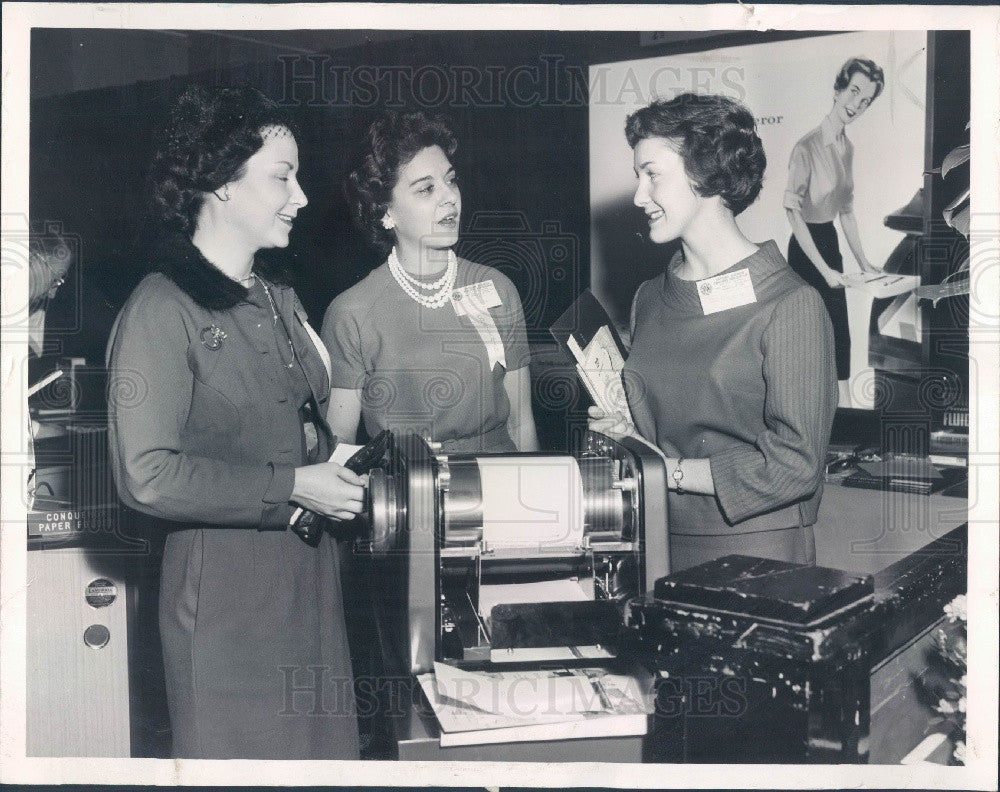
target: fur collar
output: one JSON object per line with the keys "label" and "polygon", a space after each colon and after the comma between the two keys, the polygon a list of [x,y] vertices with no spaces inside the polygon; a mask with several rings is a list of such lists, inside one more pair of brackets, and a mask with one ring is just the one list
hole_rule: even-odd
{"label": "fur collar", "polygon": [[[188,237],[181,234],[164,236],[153,245],[150,256],[152,269],[163,273],[200,306],[209,310],[227,310],[247,298],[248,290],[228,277],[201,254]],[[253,268],[255,272],[266,277],[268,281],[284,285],[287,281],[286,272],[258,257]]]}

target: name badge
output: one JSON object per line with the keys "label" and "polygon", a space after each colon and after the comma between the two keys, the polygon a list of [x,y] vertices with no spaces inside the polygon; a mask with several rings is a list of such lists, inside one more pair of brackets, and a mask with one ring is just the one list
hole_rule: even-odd
{"label": "name badge", "polygon": [[478,312],[502,305],[502,301],[492,280],[487,280],[455,289],[452,293],[451,298],[456,314],[464,317],[472,312]]}
{"label": "name badge", "polygon": [[506,368],[505,350],[495,322],[489,311],[490,308],[503,305],[492,279],[456,289],[452,292],[451,301],[457,316],[466,316],[472,323],[484,344],[487,351],[490,370],[498,363]]}
{"label": "name badge", "polygon": [[753,303],[757,301],[748,269],[744,268],[735,272],[723,274],[698,281],[697,286],[698,293],[704,314],[708,315]]}

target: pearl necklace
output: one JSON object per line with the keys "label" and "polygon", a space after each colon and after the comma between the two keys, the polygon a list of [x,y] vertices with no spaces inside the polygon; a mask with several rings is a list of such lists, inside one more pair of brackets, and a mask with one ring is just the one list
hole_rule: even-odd
{"label": "pearl necklace", "polygon": [[[457,273],[457,257],[453,251],[448,250],[448,264],[444,274],[434,282],[426,283],[415,278],[405,271],[398,259],[395,248],[393,248],[388,257],[388,264],[390,272],[403,291],[419,304],[430,309],[437,309],[449,302],[455,284]],[[420,293],[417,288],[434,292],[426,295]]]}

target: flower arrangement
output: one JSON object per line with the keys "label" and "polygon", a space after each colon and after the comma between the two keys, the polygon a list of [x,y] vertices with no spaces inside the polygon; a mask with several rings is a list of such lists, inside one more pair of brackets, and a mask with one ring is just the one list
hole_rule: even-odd
{"label": "flower arrangement", "polygon": [[935,636],[933,660],[943,679],[930,690],[938,700],[933,708],[940,716],[931,720],[931,725],[942,724],[955,744],[953,758],[957,763],[965,764],[967,687],[967,595],[959,595],[943,608],[950,627],[939,628]]}

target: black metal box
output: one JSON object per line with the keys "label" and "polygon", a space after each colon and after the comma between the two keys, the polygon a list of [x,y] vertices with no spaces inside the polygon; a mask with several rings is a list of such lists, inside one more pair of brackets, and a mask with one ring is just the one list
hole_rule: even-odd
{"label": "black metal box", "polygon": [[869,721],[869,635],[872,629],[874,594],[873,577],[826,568],[732,555],[657,580],[653,595],[633,602],[628,616],[641,652],[658,672],[657,711],[648,749],[648,761],[733,762],[865,762]]}

